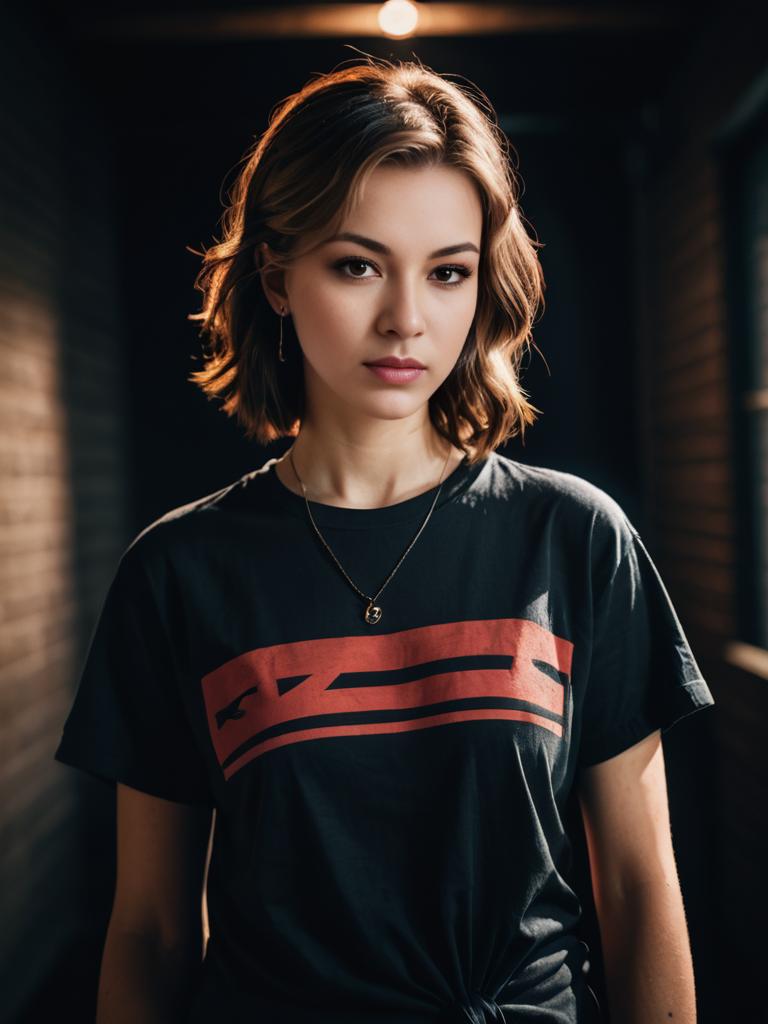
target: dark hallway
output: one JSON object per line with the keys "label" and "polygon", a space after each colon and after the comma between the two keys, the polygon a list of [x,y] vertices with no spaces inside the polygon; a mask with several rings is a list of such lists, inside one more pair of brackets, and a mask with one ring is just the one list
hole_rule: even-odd
{"label": "dark hallway", "polygon": [[[586,477],[616,499],[636,525],[663,577],[717,707],[686,719],[663,737],[672,829],[693,954],[700,1024],[762,1019],[760,928],[768,913],[763,874],[768,847],[764,797],[768,784],[762,737],[768,718],[768,318],[768,63],[754,5],[535,4],[437,4],[445,20],[401,40],[355,28],[374,4],[251,4],[166,6],[33,3],[6,11],[2,36],[5,158],[0,176],[3,387],[2,436],[4,609],[0,729],[3,931],[0,949],[0,1019],[11,1024],[94,1020],[99,966],[115,883],[115,788],[52,760],[99,612],[121,553],[134,536],[162,513],[222,487],[290,447],[286,439],[258,447],[187,379],[201,360],[193,282],[200,260],[193,252],[218,237],[222,203],[245,149],[264,128],[275,102],[362,51],[394,59],[417,57],[439,73],[466,77],[486,92],[516,155],[525,218],[541,246],[547,301],[521,381],[542,416],[508,457]],[[573,882],[585,907],[584,931],[593,952],[592,983],[605,1004],[603,966],[582,822],[574,799],[567,824],[575,840]]]}

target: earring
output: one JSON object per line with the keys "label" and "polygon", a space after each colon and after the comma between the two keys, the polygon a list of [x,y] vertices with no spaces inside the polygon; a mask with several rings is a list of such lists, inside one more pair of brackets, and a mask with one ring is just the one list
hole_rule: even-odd
{"label": "earring", "polygon": [[281,306],[280,311],[280,332],[278,352],[278,357],[281,362],[285,362],[287,361],[283,354],[282,344],[283,340],[283,323],[284,307]]}

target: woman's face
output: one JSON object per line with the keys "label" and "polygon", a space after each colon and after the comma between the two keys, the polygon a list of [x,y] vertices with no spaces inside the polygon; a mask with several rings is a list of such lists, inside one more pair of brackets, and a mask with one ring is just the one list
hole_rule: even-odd
{"label": "woman's face", "polygon": [[[340,231],[357,239],[327,239],[285,271],[285,292],[303,353],[308,419],[326,410],[334,419],[400,419],[416,413],[423,417],[425,404],[450,373],[464,345],[476,310],[482,226],[482,204],[470,177],[453,167],[413,168],[378,167],[369,178],[362,200]],[[389,356],[416,359],[425,367],[411,379],[386,380],[365,365]]]}

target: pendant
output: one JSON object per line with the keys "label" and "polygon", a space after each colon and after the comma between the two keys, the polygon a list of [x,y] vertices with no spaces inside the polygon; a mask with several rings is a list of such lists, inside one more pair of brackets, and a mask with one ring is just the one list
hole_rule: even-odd
{"label": "pendant", "polygon": [[371,599],[366,609],[364,617],[366,622],[370,624],[375,624],[381,619],[382,611],[380,607],[374,605],[373,601]]}

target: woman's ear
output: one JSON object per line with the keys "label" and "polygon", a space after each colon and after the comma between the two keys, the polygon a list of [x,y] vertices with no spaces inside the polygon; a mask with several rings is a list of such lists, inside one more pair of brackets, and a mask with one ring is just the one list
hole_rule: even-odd
{"label": "woman's ear", "polygon": [[254,264],[260,269],[262,268],[269,257],[269,246],[267,242],[261,242],[253,249]]}
{"label": "woman's ear", "polygon": [[284,272],[280,268],[268,269],[263,269],[269,261],[270,256],[268,243],[262,242],[254,249],[254,261],[261,271],[260,277],[265,296],[276,313],[283,311],[287,311],[288,303],[284,288]]}

